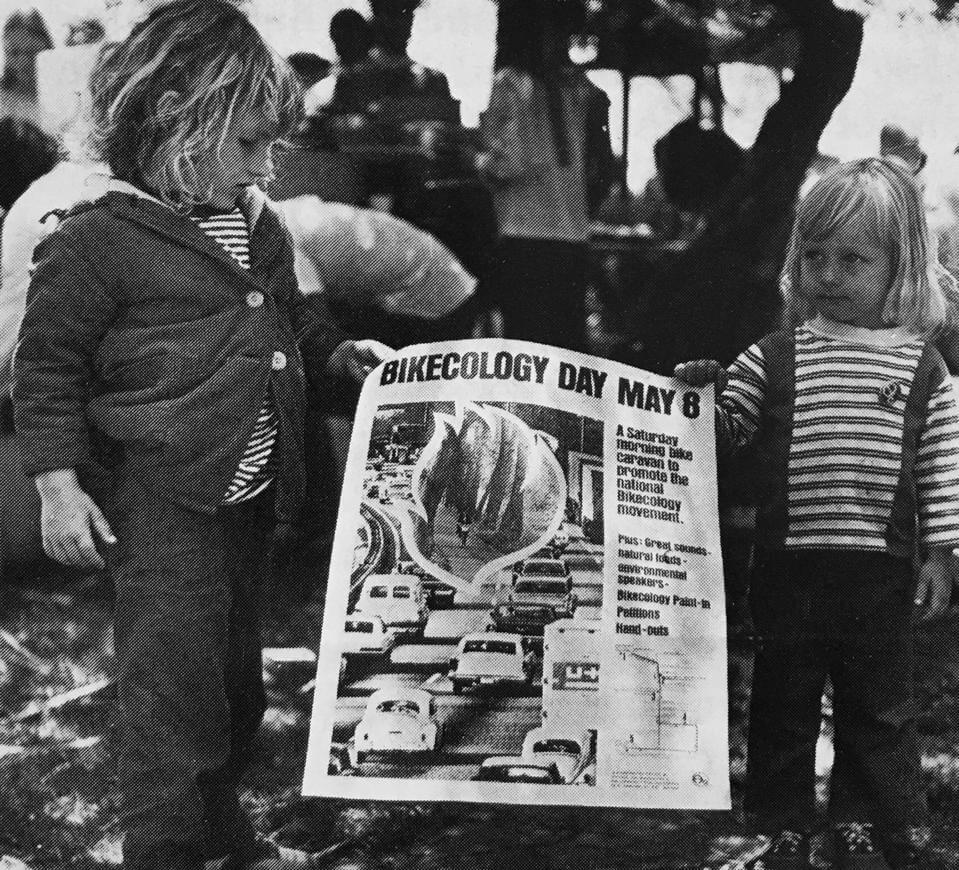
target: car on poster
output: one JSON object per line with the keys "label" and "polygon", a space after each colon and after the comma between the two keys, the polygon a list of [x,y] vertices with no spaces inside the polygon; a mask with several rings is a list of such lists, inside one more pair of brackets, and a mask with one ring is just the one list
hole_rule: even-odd
{"label": "car on poster", "polygon": [[593,784],[595,780],[595,732],[586,731],[578,732],[557,728],[537,727],[528,732],[523,740],[522,757],[526,761],[544,764],[554,764],[564,784]]}
{"label": "car on poster", "polygon": [[363,715],[355,730],[352,742],[352,752],[357,764],[363,763],[371,753],[418,753],[435,752],[442,743],[444,728],[437,716],[436,701],[430,692],[419,689],[387,688],[377,690],[370,696]]}
{"label": "car on poster", "polygon": [[517,605],[508,603],[497,604],[489,611],[486,626],[486,631],[517,634],[527,637],[542,637],[545,627],[556,618],[554,609],[548,605],[540,604]]}
{"label": "car on poster", "polygon": [[525,783],[544,785],[556,785],[564,783],[556,765],[551,762],[542,762],[514,756],[493,756],[483,761],[473,779],[480,782]]}
{"label": "car on poster", "polygon": [[345,619],[343,641],[343,653],[347,655],[384,655],[392,649],[396,642],[396,633],[388,628],[380,616],[358,613],[354,613]]}
{"label": "car on poster", "polygon": [[485,687],[529,684],[532,679],[534,654],[526,648],[520,635],[497,632],[481,632],[466,635],[461,639],[455,655],[450,662],[449,678],[454,694],[458,694],[468,687]]}
{"label": "car on poster", "polygon": [[521,565],[506,596],[506,603],[516,608],[535,606],[545,606],[551,608],[554,618],[572,617],[578,603],[573,589],[573,579],[569,567],[563,559],[527,559]]}
{"label": "car on poster", "polygon": [[397,562],[396,569],[398,573],[415,575],[421,579],[429,608],[432,610],[452,607],[455,599],[455,588],[441,581],[433,575],[424,571],[414,560],[404,559]]}
{"label": "car on poster", "polygon": [[371,574],[365,580],[354,612],[366,616],[379,616],[387,627],[406,630],[422,629],[427,620],[429,611],[421,578],[415,575],[394,573],[395,574]]}

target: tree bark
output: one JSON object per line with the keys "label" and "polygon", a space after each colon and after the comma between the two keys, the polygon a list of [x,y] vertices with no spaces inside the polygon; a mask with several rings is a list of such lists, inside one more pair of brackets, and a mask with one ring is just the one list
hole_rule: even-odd
{"label": "tree bark", "polygon": [[630,349],[618,355],[655,372],[670,373],[677,362],[699,358],[713,358],[725,363],[773,326],[779,310],[778,275],[793,207],[810,162],[816,155],[821,134],[852,83],[862,42],[863,22],[859,15],[836,9],[831,0],[780,0],[780,6],[790,15],[801,36],[801,50],[792,81],[784,86],[779,101],[768,111],[751,151],[718,203],[707,214],[704,228],[681,254],[657,267],[643,291],[644,309],[633,318]]}

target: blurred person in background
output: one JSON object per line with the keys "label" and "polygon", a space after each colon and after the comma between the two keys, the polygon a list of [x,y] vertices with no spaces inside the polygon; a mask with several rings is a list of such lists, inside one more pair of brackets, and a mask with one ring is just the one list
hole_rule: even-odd
{"label": "blurred person in background", "polygon": [[2,234],[2,282],[0,286],[0,387],[6,397],[11,380],[12,360],[20,324],[23,318],[33,262],[33,253],[38,243],[57,228],[61,218],[79,202],[96,200],[107,192],[109,173],[105,166],[71,159],[58,161],[54,146],[42,164],[46,171],[36,173],[12,205],[4,220]]}
{"label": "blurred person in background", "polygon": [[[56,139],[41,133],[31,125],[15,135],[13,127],[8,128],[10,139],[18,142],[17,150],[25,156],[16,161],[21,170],[11,182],[2,231],[2,278],[0,282],[0,390],[8,395],[12,372],[12,359],[20,324],[23,318],[35,247],[45,237],[55,230],[61,218],[79,202],[95,200],[106,193],[109,176],[109,169],[91,154],[88,147],[89,127],[89,72],[97,58],[108,48],[106,42],[90,46],[93,56],[83,67],[82,81],[70,82],[77,105],[65,111],[66,117],[52,116],[62,134]],[[64,62],[57,55],[63,52],[87,51],[87,44],[51,51],[48,60]],[[11,153],[4,137],[0,133],[0,146],[5,154]]]}
{"label": "blurred person in background", "polygon": [[37,104],[37,55],[54,47],[51,36],[42,16],[36,8],[25,11],[16,11],[7,18],[3,30],[4,69],[0,79],[1,115],[25,117],[35,121],[39,119]]}
{"label": "blurred person in background", "polygon": [[441,99],[451,99],[447,77],[439,71],[414,62],[406,52],[411,37],[415,13],[421,4],[421,0],[369,0],[372,13],[371,24],[374,45],[370,53],[371,60],[382,68],[408,72],[409,81],[415,82],[415,90],[425,95],[431,95]]}
{"label": "blurred person in background", "polygon": [[24,191],[36,184],[35,178],[48,178],[60,157],[57,141],[28,119],[15,117],[0,118],[0,154],[4,155],[6,171],[0,177],[0,211],[3,231],[2,246],[3,273],[0,283],[0,471],[0,503],[9,507],[0,520],[0,560],[6,563],[32,564],[43,556],[39,525],[40,509],[39,497],[32,479],[21,472],[19,445],[13,435],[13,411],[10,396],[12,359],[18,331],[24,312],[32,252],[42,230],[32,231],[48,208],[49,199],[45,197],[37,214],[24,223]]}
{"label": "blurred person in background", "polygon": [[340,106],[344,109],[352,108],[347,104],[356,99],[350,84],[350,73],[356,65],[367,60],[372,44],[372,33],[369,22],[355,8],[341,9],[332,16],[329,27],[329,35],[337,55],[337,62],[333,70],[333,85],[329,102],[335,109]]}
{"label": "blurred person in background", "polygon": [[[19,228],[20,216],[14,205],[35,180],[49,172],[59,160],[59,149],[56,140],[27,119],[7,117],[0,120],[0,153],[4,155],[5,170],[0,177],[0,212],[3,216],[2,256],[4,265],[0,293],[0,402],[3,420],[8,421],[10,373],[11,361],[19,326],[25,305],[26,287],[29,281],[28,268],[33,245],[28,254],[21,249]],[[8,272],[7,262],[16,262],[21,266]]]}
{"label": "blurred person in background", "polygon": [[340,66],[346,67],[366,59],[372,46],[372,34],[369,22],[356,9],[348,8],[336,12],[331,18],[329,28],[329,34],[335,48]]}
{"label": "blurred person in background", "polygon": [[14,203],[33,181],[51,169],[59,159],[59,147],[54,138],[26,119],[9,117],[0,119],[0,151],[4,158],[5,170],[0,176],[0,214],[6,214]]}
{"label": "blurred person in background", "polygon": [[[421,0],[371,0],[372,17],[369,23],[372,46],[367,55],[345,65],[338,79],[334,101],[343,110],[366,111],[371,104],[384,100],[398,100],[418,98],[444,105],[453,102],[445,74],[413,61],[406,51],[411,37],[415,13]],[[343,20],[350,26],[347,32],[357,34],[347,40],[345,46],[350,53],[355,45],[358,51],[362,46],[359,22],[352,17]]]}
{"label": "blurred person in background", "polygon": [[718,200],[742,165],[744,150],[720,129],[702,127],[696,119],[690,118],[675,125],[654,144],[655,175],[641,195],[636,207],[638,221],[650,224],[657,233],[670,238],[693,236],[701,227],[706,213]]}
{"label": "blurred person in background", "polygon": [[493,302],[502,310],[505,335],[579,350],[585,347],[585,299],[588,263],[589,207],[587,191],[588,161],[587,144],[592,88],[582,73],[571,66],[568,53],[569,34],[573,24],[563,6],[550,0],[504,0],[499,4],[495,73],[489,105],[481,117],[482,149],[475,163],[491,186],[501,235],[493,256]]}

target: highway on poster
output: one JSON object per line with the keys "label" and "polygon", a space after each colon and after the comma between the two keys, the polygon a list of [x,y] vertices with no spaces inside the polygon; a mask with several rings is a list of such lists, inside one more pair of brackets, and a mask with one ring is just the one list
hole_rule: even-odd
{"label": "highway on poster", "polygon": [[[506,596],[514,578],[511,565],[486,580],[469,597],[457,592],[450,605],[433,603],[423,628],[396,635],[394,646],[382,655],[349,655],[341,672],[333,745],[347,746],[373,692],[382,689],[425,689],[435,698],[436,714],[444,735],[438,750],[420,757],[410,754],[375,755],[349,767],[350,775],[458,780],[473,778],[482,760],[496,755],[519,756],[526,733],[541,725],[542,686],[541,643],[532,637],[532,671],[528,683],[468,690],[458,695],[447,675],[461,637],[489,629],[494,599]],[[350,582],[349,608],[354,609],[365,579],[372,574],[394,574],[408,558],[400,540],[400,512],[412,504],[409,487],[411,466],[389,463],[368,471],[362,513],[364,551],[360,554]],[[556,553],[566,564],[573,579],[576,620],[599,618],[602,589],[602,545],[588,542],[577,525],[564,523],[570,540],[557,546]],[[500,554],[493,551],[485,555],[479,541],[464,549],[454,522],[447,521],[436,528],[436,560],[446,560],[454,574],[469,577],[482,562]]]}

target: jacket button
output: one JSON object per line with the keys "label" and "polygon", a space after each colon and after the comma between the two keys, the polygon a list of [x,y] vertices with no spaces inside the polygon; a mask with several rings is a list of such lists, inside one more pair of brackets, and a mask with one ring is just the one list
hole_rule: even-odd
{"label": "jacket button", "polygon": [[276,371],[283,370],[287,364],[287,357],[282,351],[275,351],[272,358],[272,369]]}
{"label": "jacket button", "polygon": [[257,308],[263,305],[264,301],[264,293],[257,291],[250,291],[246,296],[246,302],[249,307],[253,308]]}

